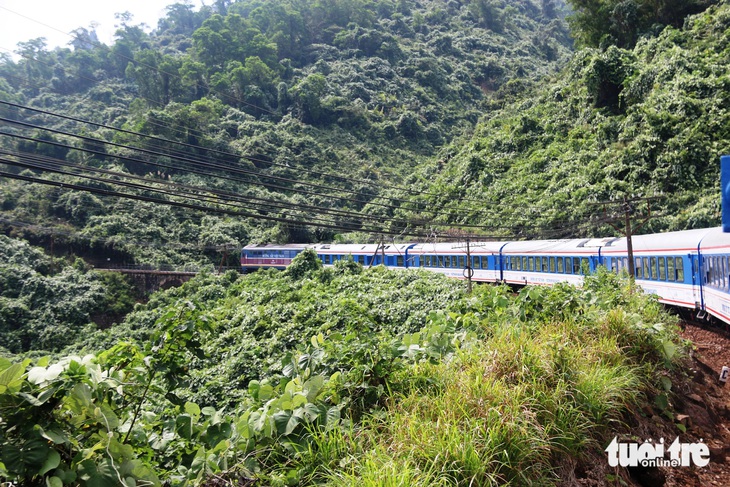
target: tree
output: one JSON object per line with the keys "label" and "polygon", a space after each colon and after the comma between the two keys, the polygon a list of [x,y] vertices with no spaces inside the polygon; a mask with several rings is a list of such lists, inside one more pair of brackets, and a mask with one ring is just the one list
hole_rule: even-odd
{"label": "tree", "polygon": [[583,46],[596,47],[608,44],[626,48],[630,48],[634,46],[638,38],[652,31],[656,25],[664,26],[668,25],[679,27],[687,16],[697,13],[718,2],[718,0],[607,0],[598,2],[594,0],[567,0],[575,12],[569,19],[574,36]]}

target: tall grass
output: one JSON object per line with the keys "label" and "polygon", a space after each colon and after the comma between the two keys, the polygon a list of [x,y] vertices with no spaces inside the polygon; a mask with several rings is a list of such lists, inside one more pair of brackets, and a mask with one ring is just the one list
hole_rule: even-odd
{"label": "tall grass", "polygon": [[[643,392],[652,388],[656,370],[671,363],[663,353],[665,342],[673,337],[671,330],[655,324],[667,318],[655,302],[620,288],[588,283],[585,290],[539,290],[527,299],[524,294],[513,300],[511,312],[500,300],[500,312],[483,314],[481,340],[460,349],[449,361],[414,364],[401,373],[399,393],[392,398],[384,415],[364,421],[359,440],[362,450],[340,462],[347,467],[331,469],[329,476],[330,485],[361,486],[442,486],[557,485],[560,460],[585,458],[589,449],[600,450],[605,439],[619,427],[623,412],[640,401]],[[484,291],[483,299],[492,300],[493,291]],[[573,309],[555,305],[562,299]]]}

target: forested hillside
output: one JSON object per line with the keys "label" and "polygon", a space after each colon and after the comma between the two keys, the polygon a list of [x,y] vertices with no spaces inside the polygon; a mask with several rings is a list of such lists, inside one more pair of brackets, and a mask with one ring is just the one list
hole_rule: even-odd
{"label": "forested hillside", "polygon": [[[391,222],[392,212],[411,196],[393,200],[380,195],[384,187],[403,184],[418,167],[429,162],[443,145],[469,131],[497,99],[558,71],[569,59],[571,45],[562,2],[422,1],[327,0],[314,2],[245,0],[219,3],[195,11],[189,4],[173,4],[154,32],[148,34],[128,16],[122,16],[115,44],[107,46],[96,43],[94,33],[80,28],[69,48],[47,50],[41,38],[19,44],[17,62],[6,56],[0,66],[0,99],[17,104],[0,106],[2,118],[22,120],[26,125],[5,125],[0,141],[10,174],[31,170],[23,182],[2,180],[3,217],[6,222],[38,223],[65,231],[65,241],[93,256],[162,264],[221,259],[220,246],[237,246],[250,240],[313,241],[351,230],[383,228],[401,231],[408,222]],[[146,201],[127,201],[65,189],[27,184],[28,176],[77,183],[105,190],[119,190],[119,181],[126,181],[125,191],[144,196],[152,193],[129,184],[168,185],[185,185],[186,195],[196,194],[195,204],[249,214],[227,217],[181,208],[163,208]],[[222,192],[237,195],[233,207],[222,204]],[[219,191],[199,204],[201,188]],[[332,225],[318,229],[296,224],[302,221]],[[159,198],[190,203],[190,198],[176,198],[168,193]],[[50,113],[33,112],[17,106],[33,106]],[[92,172],[93,182],[78,176]],[[38,239],[33,231],[19,234]]]}
{"label": "forested hillside", "polygon": [[[653,218],[643,231],[676,230],[719,225],[719,156],[728,152],[730,133],[730,87],[726,67],[730,61],[727,32],[730,21],[730,6],[723,2],[703,13],[688,18],[677,28],[669,26],[654,35],[640,37],[634,48],[623,49],[613,45],[579,50],[558,77],[485,114],[472,137],[459,139],[443,151],[444,164],[430,166],[420,174],[425,188],[445,195],[432,201],[432,208],[468,197],[483,202],[481,210],[472,202],[462,204],[462,211],[452,211],[453,221],[498,222],[524,235],[574,236],[588,234],[614,235],[615,229],[600,224],[602,208],[591,203],[637,197],[660,197],[651,203]],[[644,204],[635,210],[646,213]]]}

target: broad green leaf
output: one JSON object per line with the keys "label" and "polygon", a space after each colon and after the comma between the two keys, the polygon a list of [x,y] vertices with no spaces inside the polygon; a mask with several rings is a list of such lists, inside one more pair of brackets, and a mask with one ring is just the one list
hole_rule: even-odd
{"label": "broad green leaf", "polygon": [[48,472],[58,467],[59,463],[60,465],[61,458],[59,454],[56,450],[52,449],[49,452],[48,456],[42,466],[38,472],[39,475],[44,475]]}
{"label": "broad green leaf", "polygon": [[77,401],[78,405],[86,407],[90,406],[92,402],[92,398],[91,391],[90,387],[86,384],[76,384],[72,390],[70,396]]}
{"label": "broad green leaf", "polygon": [[663,355],[667,361],[671,361],[676,353],[676,345],[670,340],[663,340],[662,345]]}
{"label": "broad green leaf", "polygon": [[260,384],[259,381],[255,380],[251,380],[248,385],[248,391],[250,395],[256,399],[258,399],[259,392],[260,388]]}
{"label": "broad green leaf", "polygon": [[62,481],[59,477],[53,476],[51,477],[47,477],[46,480],[46,486],[49,487],[63,487],[63,483]]}
{"label": "broad green leaf", "polygon": [[307,403],[307,397],[301,394],[297,394],[293,396],[292,401],[292,408],[297,408]]}
{"label": "broad green leaf", "polygon": [[193,434],[193,421],[191,416],[187,414],[182,414],[177,417],[175,422],[176,424],[175,431],[183,438],[187,439],[191,439]]}
{"label": "broad green leaf", "polygon": [[326,426],[328,430],[334,427],[339,423],[341,416],[339,408],[335,407],[331,407],[327,412],[326,419]]}
{"label": "broad green leaf", "polygon": [[111,431],[116,429],[119,425],[119,419],[110,407],[106,403],[102,403],[100,406],[94,409],[94,415],[97,421],[103,425],[107,431]]}
{"label": "broad green leaf", "polygon": [[38,438],[27,441],[19,448],[11,444],[5,444],[0,451],[0,456],[10,471],[22,474],[29,470],[33,475],[42,467],[52,449],[48,447],[44,440]]}
{"label": "broad green leaf", "polygon": [[307,398],[308,402],[314,402],[322,389],[324,385],[324,378],[321,376],[314,376],[306,381],[303,385],[302,389]]}
{"label": "broad green leaf", "polygon": [[291,434],[299,423],[299,418],[293,415],[291,411],[281,411],[276,413],[275,413],[273,417],[278,433],[283,435],[287,435]]}
{"label": "broad green leaf", "polygon": [[9,360],[3,357],[0,357],[0,371],[3,371],[10,367],[12,364],[13,363]]}
{"label": "broad green leaf", "polygon": [[264,401],[268,401],[273,395],[274,390],[272,386],[269,384],[262,384],[259,390],[259,400]]}
{"label": "broad green leaf", "polygon": [[115,467],[108,459],[103,459],[98,465],[93,460],[88,459],[81,462],[78,466],[79,479],[82,480],[85,487],[119,487],[119,473]]}
{"label": "broad green leaf", "polygon": [[217,412],[218,411],[214,408],[210,406],[205,406],[207,407],[202,408],[201,413],[206,416],[212,416],[216,414]]}
{"label": "broad green leaf", "polygon": [[45,430],[41,428],[39,431],[42,437],[56,444],[66,444],[69,440],[63,433],[57,430]]}
{"label": "broad green leaf", "polygon": [[311,403],[307,403],[304,407],[304,413],[306,417],[310,422],[316,420],[320,415],[324,411],[320,407],[315,404]]}
{"label": "broad green leaf", "polygon": [[[22,364],[17,363],[10,366],[0,373],[0,386],[3,386],[7,388],[15,381],[22,376],[24,368],[23,368]],[[2,389],[0,392],[4,392]]]}
{"label": "broad green leaf", "polygon": [[201,413],[200,407],[196,404],[191,402],[186,402],[184,408],[185,411],[190,415],[195,418],[199,417]]}

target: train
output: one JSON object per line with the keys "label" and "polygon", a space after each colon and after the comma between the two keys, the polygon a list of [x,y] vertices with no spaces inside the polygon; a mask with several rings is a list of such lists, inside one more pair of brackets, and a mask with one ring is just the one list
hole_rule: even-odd
{"label": "train", "polygon": [[722,225],[718,227],[633,236],[631,240],[633,267],[629,261],[629,239],[622,237],[566,239],[552,240],[437,243],[351,244],[324,244],[248,245],[242,248],[241,265],[244,271],[266,267],[285,268],[295,256],[307,248],[313,249],[326,267],[339,260],[351,259],[365,266],[384,265],[391,268],[404,270],[417,268],[440,273],[452,278],[471,279],[476,282],[505,283],[516,286],[533,285],[548,285],[565,282],[580,286],[585,276],[594,273],[601,265],[617,273],[632,270],[636,284],[648,293],[656,295],[661,302],[687,312],[695,319],[722,322],[727,328],[730,324],[730,156],[722,156],[721,161]]}
{"label": "train", "polygon": [[[373,244],[321,244],[247,245],[241,251],[241,265],[244,270],[264,268],[285,268],[297,254],[308,248],[314,249],[324,266],[331,266],[339,260],[350,259],[365,266],[383,265],[395,269],[423,269],[459,279],[471,278],[473,282],[504,283],[517,286],[534,285],[548,285],[565,282],[580,286],[585,275],[595,273],[600,265],[617,273],[629,270],[627,238],[621,237],[522,241]],[[660,302],[688,310],[698,319],[710,317],[730,325],[730,233],[724,232],[722,227],[633,236],[632,240],[635,283],[648,293],[657,295]]]}

